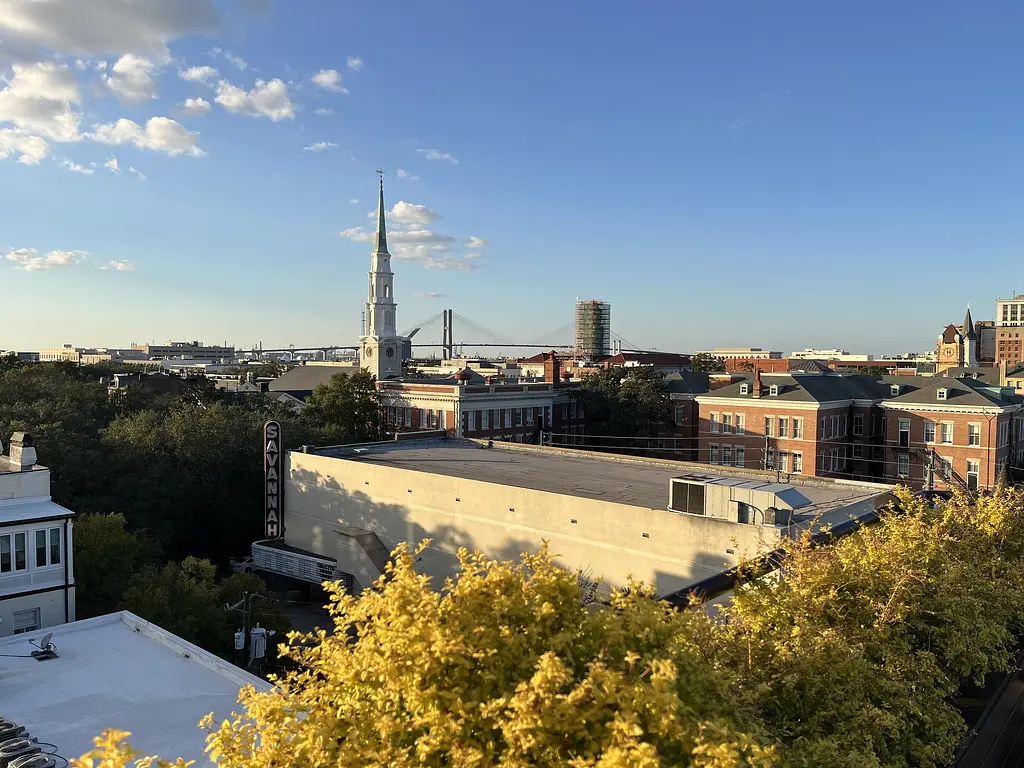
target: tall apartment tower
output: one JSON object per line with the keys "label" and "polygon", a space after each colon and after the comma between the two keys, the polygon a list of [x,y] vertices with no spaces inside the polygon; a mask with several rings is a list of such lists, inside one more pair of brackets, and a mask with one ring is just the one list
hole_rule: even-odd
{"label": "tall apartment tower", "polygon": [[390,264],[391,257],[387,247],[383,181],[382,176],[380,180],[375,247],[371,255],[371,268],[369,274],[368,299],[365,306],[363,335],[360,340],[360,366],[371,373],[380,381],[399,376],[401,372],[401,340],[397,334],[396,317],[397,306],[394,300],[394,276]]}
{"label": "tall apartment tower", "polygon": [[1006,362],[1010,367],[1024,361],[1024,350],[1022,334],[1024,330],[1024,296],[1015,296],[1011,299],[997,299],[996,320],[995,359],[996,363]]}
{"label": "tall apartment tower", "polygon": [[597,300],[583,300],[577,299],[575,309],[575,354],[578,359],[595,360],[612,355],[611,322],[611,307],[609,303]]}

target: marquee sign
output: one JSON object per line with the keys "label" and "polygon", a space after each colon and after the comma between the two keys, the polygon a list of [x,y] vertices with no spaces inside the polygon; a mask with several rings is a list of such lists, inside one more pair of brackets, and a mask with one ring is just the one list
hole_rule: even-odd
{"label": "marquee sign", "polygon": [[283,535],[283,453],[281,439],[281,425],[275,421],[268,421],[264,428],[265,506],[265,537],[270,540],[280,539]]}

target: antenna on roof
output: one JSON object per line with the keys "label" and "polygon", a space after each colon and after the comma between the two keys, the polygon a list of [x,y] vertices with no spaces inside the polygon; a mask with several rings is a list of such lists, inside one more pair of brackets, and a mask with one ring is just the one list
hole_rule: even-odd
{"label": "antenna on roof", "polygon": [[32,657],[39,661],[44,661],[58,657],[56,653],[56,646],[51,642],[52,638],[52,633],[46,633],[39,643],[29,640],[30,644],[34,645],[38,650],[31,652]]}

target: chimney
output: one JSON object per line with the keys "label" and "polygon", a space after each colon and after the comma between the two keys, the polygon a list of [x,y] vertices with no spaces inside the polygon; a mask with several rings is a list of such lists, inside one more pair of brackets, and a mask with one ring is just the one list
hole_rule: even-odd
{"label": "chimney", "polygon": [[9,461],[10,471],[14,472],[30,470],[37,464],[37,457],[31,435],[23,432],[17,432],[12,435],[10,442]]}
{"label": "chimney", "polygon": [[546,383],[559,384],[561,377],[560,363],[555,352],[544,353],[544,380]]}
{"label": "chimney", "polygon": [[1008,366],[1006,360],[1001,360],[999,364],[999,386],[1006,386],[1007,382],[1007,372]]}
{"label": "chimney", "polygon": [[755,367],[754,371],[754,375],[752,396],[755,398],[760,398],[762,394],[761,390],[762,386],[760,367]]}

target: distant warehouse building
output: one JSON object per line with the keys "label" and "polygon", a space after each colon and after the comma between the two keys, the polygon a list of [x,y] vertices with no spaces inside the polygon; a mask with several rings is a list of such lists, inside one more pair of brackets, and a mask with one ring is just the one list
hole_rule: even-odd
{"label": "distant warehouse building", "polygon": [[435,438],[287,452],[283,469],[284,537],[252,545],[256,567],[302,581],[347,580],[358,593],[382,573],[391,550],[403,541],[413,545],[426,537],[434,540],[417,565],[439,585],[457,569],[457,552],[462,546],[494,558],[515,558],[548,542],[564,567],[588,571],[614,587],[624,586],[631,575],[653,584],[661,596],[734,566],[742,556],[776,548],[780,541],[814,521],[836,522],[869,514],[889,486],[798,477],[781,483],[776,473],[592,454],[574,450]]}

